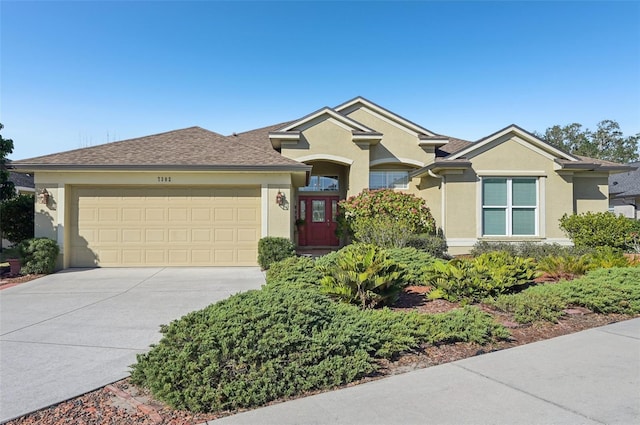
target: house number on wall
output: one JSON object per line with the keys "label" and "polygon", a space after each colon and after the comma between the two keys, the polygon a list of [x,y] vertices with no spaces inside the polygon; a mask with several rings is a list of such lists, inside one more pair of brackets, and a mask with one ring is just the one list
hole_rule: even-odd
{"label": "house number on wall", "polygon": [[158,176],[157,178],[157,182],[160,183],[171,182],[171,177],[169,176]]}

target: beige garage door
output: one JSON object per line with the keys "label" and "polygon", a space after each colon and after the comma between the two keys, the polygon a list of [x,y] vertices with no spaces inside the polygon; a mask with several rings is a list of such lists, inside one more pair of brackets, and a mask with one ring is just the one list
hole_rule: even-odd
{"label": "beige garage door", "polygon": [[71,223],[71,267],[165,266],[257,266],[257,246],[260,235],[260,187],[231,188],[217,187],[195,188],[97,187],[77,187],[72,190]]}

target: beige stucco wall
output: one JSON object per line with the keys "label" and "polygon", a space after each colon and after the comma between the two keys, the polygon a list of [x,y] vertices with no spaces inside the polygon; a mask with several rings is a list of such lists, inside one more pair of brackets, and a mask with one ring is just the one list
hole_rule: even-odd
{"label": "beige stucco wall", "polygon": [[[59,268],[68,267],[69,257],[65,249],[66,241],[70,240],[69,229],[71,188],[76,185],[143,186],[155,187],[160,186],[196,186],[200,185],[215,186],[235,185],[250,186],[261,185],[262,236],[278,236],[292,238],[292,225],[293,209],[291,204],[293,197],[291,187],[292,176],[288,173],[276,172],[215,172],[147,171],[112,171],[104,172],[96,171],[68,172],[40,171],[35,173],[35,181],[37,194],[46,189],[50,195],[48,204],[35,203],[35,236],[52,238],[57,241],[61,251],[58,263]],[[277,205],[275,200],[279,189],[284,194],[289,203],[283,208]],[[170,182],[165,179],[170,178]]]}
{"label": "beige stucco wall", "polygon": [[435,156],[432,149],[429,154],[418,145],[419,141],[417,134],[385,119],[374,112],[362,108],[354,111],[348,114],[349,117],[383,134],[382,140],[376,145],[372,146],[371,150],[370,161],[392,160],[399,159],[399,160],[408,159],[421,162],[415,166],[423,166],[433,161]]}
{"label": "beige stucco wall", "polygon": [[573,186],[574,208],[575,213],[578,214],[589,211],[594,212],[603,212],[608,211],[609,202],[608,199],[608,175],[604,174],[597,174],[593,173],[590,177],[584,177],[577,175],[573,178],[574,185]]}

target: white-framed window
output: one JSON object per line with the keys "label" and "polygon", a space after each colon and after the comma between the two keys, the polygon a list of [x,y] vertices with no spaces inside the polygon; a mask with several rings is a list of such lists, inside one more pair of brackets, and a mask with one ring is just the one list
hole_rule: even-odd
{"label": "white-framed window", "polygon": [[483,177],[482,182],[482,236],[538,236],[539,208],[539,185],[538,178],[532,177]]}
{"label": "white-framed window", "polygon": [[320,176],[316,175],[310,177],[309,185],[298,190],[302,191],[339,191],[339,180],[338,176]]}
{"label": "white-framed window", "polygon": [[369,189],[382,189],[386,188],[397,189],[408,189],[408,171],[396,170],[379,170],[375,171],[371,171],[369,177]]}

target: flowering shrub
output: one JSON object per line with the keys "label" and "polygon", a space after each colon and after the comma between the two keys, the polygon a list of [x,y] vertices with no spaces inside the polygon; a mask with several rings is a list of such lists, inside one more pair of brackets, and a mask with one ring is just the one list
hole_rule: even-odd
{"label": "flowering shrub", "polygon": [[377,245],[386,248],[399,248],[405,246],[408,238],[417,233],[435,233],[435,222],[428,207],[423,200],[413,195],[394,191],[390,189],[382,189],[380,190],[366,190],[339,203],[340,207],[342,230],[358,241]]}

